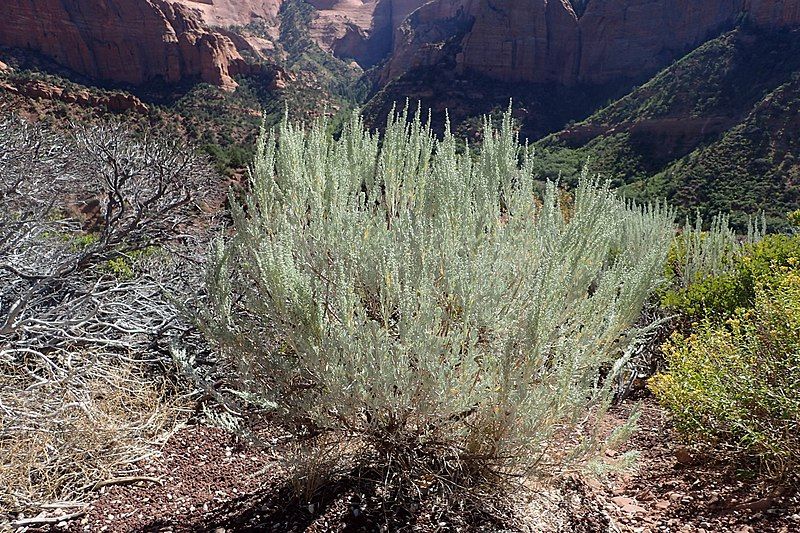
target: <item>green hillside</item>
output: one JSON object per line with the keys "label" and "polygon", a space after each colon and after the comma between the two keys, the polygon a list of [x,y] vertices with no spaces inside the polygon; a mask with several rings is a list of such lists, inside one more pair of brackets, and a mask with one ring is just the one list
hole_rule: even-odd
{"label": "green hillside", "polygon": [[706,213],[731,211],[735,225],[745,226],[748,215],[764,210],[774,229],[779,228],[787,210],[796,208],[799,198],[797,183],[798,114],[800,102],[800,32],[762,33],[740,28],[705,44],[675,63],[629,94],[594,113],[589,118],[536,142],[540,175],[574,183],[587,161],[591,170],[607,177],[635,197],[666,197],[687,212],[696,209]]}

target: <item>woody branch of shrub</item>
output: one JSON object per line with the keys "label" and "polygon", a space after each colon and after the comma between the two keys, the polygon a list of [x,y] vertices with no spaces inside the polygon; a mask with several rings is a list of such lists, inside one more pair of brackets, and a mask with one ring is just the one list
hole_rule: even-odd
{"label": "woody branch of shrub", "polygon": [[[191,218],[198,215],[196,203],[204,192],[209,175],[204,161],[178,141],[135,133],[118,123],[73,128],[68,136],[11,117],[0,124],[0,357],[0,439],[2,443],[2,507],[17,508],[50,498],[79,496],[79,488],[123,466],[126,460],[143,455],[148,440],[168,426],[175,413],[158,404],[162,385],[144,375],[140,362],[161,359],[166,337],[187,332],[188,326],[179,322],[176,306],[161,288],[167,282],[178,296],[191,281],[192,265],[188,255],[179,259],[169,251],[186,245]],[[104,446],[92,447],[90,436],[104,435]]]}

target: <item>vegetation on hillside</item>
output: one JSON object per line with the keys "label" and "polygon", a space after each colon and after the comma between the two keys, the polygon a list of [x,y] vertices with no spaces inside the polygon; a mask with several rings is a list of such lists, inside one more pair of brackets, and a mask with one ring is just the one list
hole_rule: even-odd
{"label": "vegetation on hillside", "polygon": [[585,120],[536,143],[540,174],[550,178],[560,177],[568,183],[575,183],[587,162],[592,170],[612,180],[630,195],[639,198],[667,198],[686,215],[698,210],[706,216],[728,213],[734,226],[743,232],[750,216],[764,210],[771,228],[787,230],[785,213],[800,202],[800,194],[794,184],[799,170],[794,158],[799,144],[797,123],[800,65],[800,35],[796,32],[763,32],[746,28],[740,28],[705,44],[624,97],[595,113]]}
{"label": "vegetation on hillside", "polygon": [[[186,398],[174,395],[178,375],[194,378],[194,395],[218,407],[197,407],[206,417],[253,438],[245,414],[263,412],[301,452],[293,456],[294,500],[313,509],[324,487],[348,477],[370,485],[373,495],[406,518],[428,496],[477,505],[530,478],[578,472],[631,429],[628,424],[609,435],[600,430],[603,416],[630,376],[645,380],[654,367],[662,371],[649,383],[685,438],[722,453],[759,461],[766,471],[783,475],[797,465],[800,235],[765,235],[763,223],[751,223],[747,237],[735,234],[725,216],[677,228],[670,207],[632,204],[605,182],[584,176],[570,192],[539,181],[537,155],[523,145],[510,111],[482,120],[481,145],[468,149],[449,131],[438,137],[420,115],[393,115],[383,133],[368,130],[357,113],[334,135],[331,121],[323,117],[307,127],[287,117],[256,143],[248,187],[241,199],[231,194],[231,221],[209,253],[205,285],[198,280],[208,221],[198,213],[213,175],[206,160],[177,139],[100,120],[62,133],[16,119],[2,123],[0,142],[0,441],[15,443],[1,448],[0,505],[17,513],[54,498],[83,499],[100,478],[116,475],[176,423]],[[227,376],[220,391],[208,374]],[[795,210],[784,227],[800,221]],[[660,339],[675,331],[662,349]]]}

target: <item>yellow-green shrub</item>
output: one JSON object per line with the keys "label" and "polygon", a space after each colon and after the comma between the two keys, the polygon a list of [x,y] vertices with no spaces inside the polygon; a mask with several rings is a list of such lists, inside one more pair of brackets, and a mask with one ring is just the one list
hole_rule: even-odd
{"label": "yellow-green shrub", "polygon": [[800,208],[788,214],[787,217],[791,226],[796,230],[800,230]]}
{"label": "yellow-green shrub", "polygon": [[[745,309],[754,307],[756,296],[756,286],[760,283],[764,283],[782,268],[793,268],[800,256],[800,235],[793,236],[776,234],[767,236],[757,242],[742,245],[739,249],[729,248],[722,267],[716,272],[700,272],[691,282],[681,286],[675,282],[673,289],[665,291],[661,299],[662,306],[694,320],[713,319],[725,320],[732,317],[740,307]],[[681,251],[681,243],[679,239],[673,247],[668,264],[668,275],[673,265],[680,263]]]}
{"label": "yellow-green shrub", "polygon": [[[796,259],[787,258],[787,265],[775,267],[770,276],[757,267],[752,273],[758,274],[754,289],[754,308],[740,309],[724,323],[706,320],[687,336],[676,333],[664,348],[669,370],[651,379],[650,386],[664,406],[672,412],[677,429],[689,438],[723,445],[761,460],[770,468],[781,470],[800,464],[800,273]],[[771,255],[781,249],[767,243],[756,247],[754,255],[742,264],[756,267],[768,249]],[[784,238],[774,238],[772,243],[787,244]]]}

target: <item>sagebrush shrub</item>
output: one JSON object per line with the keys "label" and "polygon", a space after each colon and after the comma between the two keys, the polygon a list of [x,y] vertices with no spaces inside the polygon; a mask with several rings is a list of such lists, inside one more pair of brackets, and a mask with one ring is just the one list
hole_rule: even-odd
{"label": "sagebrush shrub", "polygon": [[[703,218],[698,216],[693,224],[687,219],[682,232],[675,239],[668,255],[667,264],[667,276],[675,287],[681,289],[686,288],[709,276],[718,276],[729,273],[732,269],[735,259],[740,256],[744,244],[730,227],[728,218],[721,215],[712,219],[708,230],[703,230]],[[760,238],[759,234],[753,238]]]}
{"label": "sagebrush shrub", "polygon": [[[596,452],[596,434],[586,419],[591,408],[608,404],[610,378],[599,371],[623,359],[642,331],[631,328],[660,277],[673,231],[671,210],[627,204],[606,187],[585,178],[577,188],[569,214],[559,206],[557,186],[549,183],[543,196],[537,195],[531,161],[519,144],[508,114],[499,132],[487,124],[481,151],[462,153],[449,131],[440,141],[422,121],[402,115],[390,121],[383,136],[368,132],[356,116],[335,139],[322,122],[307,129],[287,122],[260,140],[251,179],[251,189],[242,203],[233,202],[234,235],[214,249],[208,277],[210,309],[200,322],[207,333],[237,365],[244,394],[271,405],[294,422],[361,439],[390,454],[417,447],[454,463],[476,465],[484,472],[555,470]],[[569,433],[586,422],[580,436]]]}

